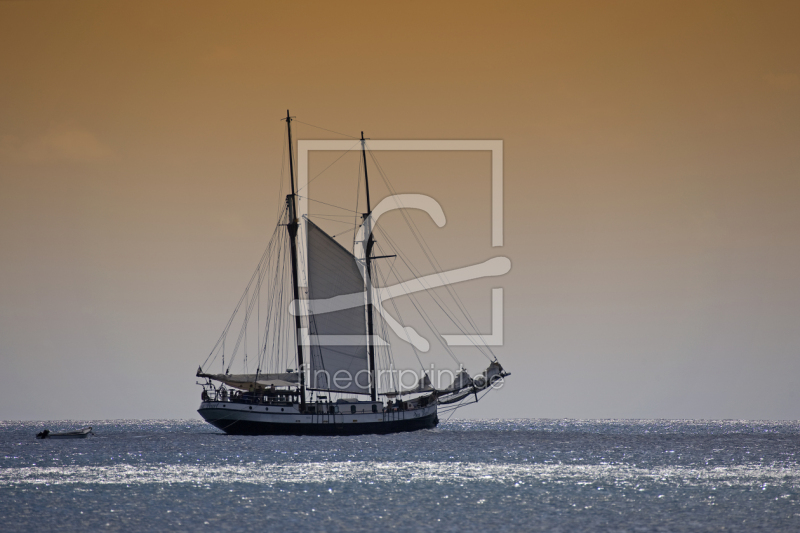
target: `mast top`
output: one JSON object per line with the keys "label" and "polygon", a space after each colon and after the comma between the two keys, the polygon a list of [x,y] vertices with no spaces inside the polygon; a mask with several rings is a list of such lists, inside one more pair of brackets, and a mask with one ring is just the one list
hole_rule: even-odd
{"label": "mast top", "polygon": [[365,178],[366,197],[367,207],[367,211],[366,215],[368,216],[372,213],[370,201],[369,186],[367,167],[366,152],[365,147],[366,145],[363,131],[361,131],[361,140],[363,161]]}
{"label": "mast top", "polygon": [[[291,195],[294,200],[295,194],[296,196],[294,179],[293,158],[293,147],[291,133],[291,119],[294,117],[291,117],[288,108],[287,113],[285,120],[287,123],[288,134],[289,156],[290,175],[291,189]],[[294,218],[294,215],[291,217]],[[294,208],[294,202],[293,205]]]}

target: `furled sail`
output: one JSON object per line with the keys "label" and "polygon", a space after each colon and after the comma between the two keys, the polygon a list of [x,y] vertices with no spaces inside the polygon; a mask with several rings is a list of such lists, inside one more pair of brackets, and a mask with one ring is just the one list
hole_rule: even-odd
{"label": "furled sail", "polygon": [[430,392],[434,390],[431,382],[429,377],[426,372],[420,378],[415,388],[409,390],[404,392],[411,393]]}
{"label": "furled sail", "polygon": [[461,370],[455,377],[452,384],[444,391],[448,392],[457,391],[463,389],[472,385],[472,380],[469,374],[466,370],[462,368]]}
{"label": "furled sail", "polygon": [[196,376],[219,381],[229,386],[237,389],[253,391],[270,387],[285,387],[296,386],[299,381],[299,374],[295,373],[270,373],[248,374],[210,374],[204,373],[199,368]]}
{"label": "furled sail", "polygon": [[309,387],[314,388],[356,393],[369,393],[369,384],[365,304],[337,311],[321,312],[314,309],[314,300],[324,300],[340,296],[365,292],[364,281],[354,256],[312,222],[307,221],[308,255],[309,340],[311,356],[310,360]]}
{"label": "furled sail", "polygon": [[482,374],[480,374],[473,379],[473,385],[476,390],[482,390],[494,384],[497,380],[501,379],[510,374],[505,372],[499,362],[493,361]]}

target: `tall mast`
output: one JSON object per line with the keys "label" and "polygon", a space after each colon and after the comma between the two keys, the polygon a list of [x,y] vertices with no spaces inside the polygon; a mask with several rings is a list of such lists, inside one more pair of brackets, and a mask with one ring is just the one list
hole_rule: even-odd
{"label": "tall mast", "polygon": [[361,135],[361,140],[365,179],[367,211],[364,215],[365,223],[369,225],[364,229],[367,236],[367,241],[365,244],[365,260],[367,276],[366,277],[367,285],[366,289],[367,299],[368,355],[370,375],[370,393],[372,401],[377,401],[377,372],[375,366],[375,360],[373,338],[373,317],[371,272],[371,253],[374,242],[372,236],[371,218],[369,218],[372,212],[371,208],[370,199],[365,146],[365,141],[362,130]]}
{"label": "tall mast", "polygon": [[287,195],[286,199],[289,210],[289,221],[287,228],[290,238],[293,293],[295,308],[295,316],[297,359],[298,368],[300,375],[300,396],[301,410],[305,409],[305,377],[301,330],[301,324],[299,294],[297,236],[299,224],[296,212],[296,197],[293,166],[293,147],[291,133],[291,118],[287,109],[286,123],[287,122],[288,133],[290,168],[291,194]]}

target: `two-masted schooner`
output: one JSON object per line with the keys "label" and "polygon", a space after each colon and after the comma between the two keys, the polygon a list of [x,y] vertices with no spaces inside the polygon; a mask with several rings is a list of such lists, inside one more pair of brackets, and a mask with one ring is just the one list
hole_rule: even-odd
{"label": "two-masted schooner", "polygon": [[[288,110],[286,120],[291,194],[287,195],[273,236],[257,268],[219,340],[195,375],[202,380],[202,402],[198,411],[206,421],[229,434],[270,435],[339,435],[382,434],[433,428],[439,423],[440,406],[447,411],[476,400],[508,375],[491,353],[487,370],[473,377],[462,367],[452,374],[448,386],[434,386],[424,368],[415,387],[405,389],[390,372],[382,374],[376,359],[393,366],[381,318],[375,309],[374,260],[393,256],[375,256],[367,163],[368,146],[362,132],[360,141],[366,200],[366,209],[351,253],[307,217],[298,217],[291,120]],[[245,373],[230,373],[230,367],[242,347],[247,345],[248,324],[257,315],[259,352],[255,372],[248,373],[245,347]],[[226,365],[226,339],[238,314],[242,324]],[[221,357],[223,372],[213,373],[208,370]],[[351,303],[332,307],[324,304],[345,299]],[[266,311],[261,317],[261,299],[267,300]],[[376,357],[379,349],[384,357]]]}

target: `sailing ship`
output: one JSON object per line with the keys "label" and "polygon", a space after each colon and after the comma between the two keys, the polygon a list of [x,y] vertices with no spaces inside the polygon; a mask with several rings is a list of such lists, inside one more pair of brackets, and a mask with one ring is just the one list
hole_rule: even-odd
{"label": "sailing ship", "polygon": [[[422,371],[415,387],[405,389],[390,369],[382,374],[377,361],[394,365],[381,313],[376,313],[374,277],[376,260],[396,256],[375,254],[367,163],[368,147],[362,131],[360,140],[366,204],[351,253],[308,217],[298,217],[291,115],[287,110],[286,121],[291,192],[287,195],[270,243],[223,333],[195,375],[203,380],[199,414],[212,425],[229,434],[266,435],[342,435],[383,434],[436,428],[440,414],[478,400],[508,375],[487,346],[478,346],[491,362],[484,372],[473,377],[461,366],[448,386],[432,386],[430,372]],[[254,314],[259,324],[257,371],[247,373],[247,331]],[[226,340],[237,315],[243,315],[241,328],[226,367]],[[245,373],[231,373],[229,369],[244,345]],[[260,319],[262,291],[268,303],[265,320]],[[324,304],[347,298],[352,304],[332,308]],[[221,357],[221,373],[206,371]]]}

